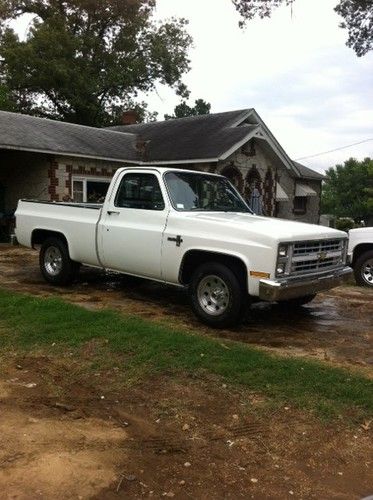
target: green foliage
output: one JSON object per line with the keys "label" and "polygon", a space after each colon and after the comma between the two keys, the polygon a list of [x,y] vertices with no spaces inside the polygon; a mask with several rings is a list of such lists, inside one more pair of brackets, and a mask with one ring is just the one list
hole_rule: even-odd
{"label": "green foliage", "polygon": [[11,93],[8,88],[4,85],[0,85],[0,109],[6,111],[15,111],[16,109],[16,103],[14,102],[12,98]]}
{"label": "green foliage", "polygon": [[[187,53],[192,41],[185,29],[187,20],[174,18],[162,23],[155,22],[152,17],[156,0],[0,0],[0,80],[17,93],[17,108],[37,115],[89,125],[98,126],[115,122],[118,115],[118,109],[133,108],[139,92],[150,92],[158,82],[176,89],[182,97],[187,97],[188,92],[181,80],[183,74],[189,70],[189,61]],[[8,26],[9,21],[23,14],[33,14],[27,38],[23,42]]]}
{"label": "green foliage", "polygon": [[358,56],[363,56],[369,51],[373,49],[373,2],[368,0],[340,0],[339,4],[335,8],[336,12],[344,19],[340,26],[348,30],[348,35],[347,46],[352,47]]}
{"label": "green foliage", "polygon": [[348,217],[340,217],[342,218],[338,218],[335,222],[335,228],[339,230],[347,232],[351,229],[358,227],[354,220],[352,218]]}
{"label": "green foliage", "polygon": [[[353,49],[358,56],[363,56],[369,51],[373,49],[373,2],[370,0],[339,0],[334,10],[341,16],[343,20],[339,26],[348,30],[348,39],[346,44]],[[295,3],[295,0],[231,0],[235,7],[242,17],[240,24],[241,27],[245,25],[246,21],[258,17],[263,18],[270,17],[272,10],[282,5],[291,5]]]}
{"label": "green foliage", "polygon": [[360,419],[373,413],[373,381],[358,375],[320,363],[297,358],[284,358],[275,356],[240,343],[226,340],[222,346],[221,341],[135,317],[125,316],[108,310],[94,312],[54,299],[41,299],[0,290],[0,350],[19,349],[41,351],[51,349],[56,353],[61,349],[78,350],[87,342],[93,339],[105,339],[105,347],[96,361],[97,365],[108,365],[114,352],[117,359],[121,356],[124,361],[122,369],[127,379],[136,380],[156,372],[176,375],[180,373],[198,374],[210,373],[223,378],[229,383],[240,384],[267,396],[270,401],[278,404],[291,403],[298,407],[305,408],[322,416],[337,416],[341,411]]}
{"label": "green foliage", "polygon": [[194,106],[190,107],[184,100],[178,105],[174,109],[174,114],[172,115],[165,114],[164,117],[167,120],[177,118],[184,118],[182,117],[201,115],[210,114],[211,104],[206,102],[202,99],[197,99]]}
{"label": "green foliage", "polygon": [[329,168],[326,173],[326,179],[323,187],[322,200],[322,212],[340,217],[350,217],[355,220],[367,218],[373,214],[373,159],[367,158],[360,162],[351,158],[342,165],[336,165],[336,167]]}

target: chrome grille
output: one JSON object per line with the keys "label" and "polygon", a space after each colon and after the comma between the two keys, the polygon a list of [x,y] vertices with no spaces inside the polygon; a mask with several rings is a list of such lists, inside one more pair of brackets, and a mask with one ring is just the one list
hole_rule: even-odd
{"label": "chrome grille", "polygon": [[293,255],[302,255],[316,252],[320,252],[338,251],[342,249],[343,241],[345,240],[323,240],[319,241],[302,242],[294,244],[294,248]]}
{"label": "chrome grille", "polygon": [[321,272],[342,265],[345,257],[345,240],[341,239],[333,239],[331,240],[323,240],[300,242],[294,244],[291,259],[291,265],[290,274],[295,274],[310,273],[319,271]]}

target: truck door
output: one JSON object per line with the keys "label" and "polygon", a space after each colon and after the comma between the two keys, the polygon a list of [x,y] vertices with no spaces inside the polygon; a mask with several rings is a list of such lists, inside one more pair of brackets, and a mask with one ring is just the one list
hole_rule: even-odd
{"label": "truck door", "polygon": [[161,255],[163,234],[166,224],[168,212],[168,207],[161,189],[158,172],[152,171],[134,171],[123,172],[116,192],[105,205],[99,229],[98,239],[101,262],[106,268],[161,280]]}

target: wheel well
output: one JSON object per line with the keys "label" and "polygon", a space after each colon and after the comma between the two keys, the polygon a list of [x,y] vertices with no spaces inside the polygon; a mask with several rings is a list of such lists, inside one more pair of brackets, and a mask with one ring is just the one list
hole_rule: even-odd
{"label": "wheel well", "polygon": [[371,243],[364,243],[358,245],[354,248],[353,253],[352,265],[354,265],[357,259],[365,252],[371,250],[373,250],[373,244]]}
{"label": "wheel well", "polygon": [[238,257],[230,255],[200,250],[191,250],[185,254],[180,268],[179,279],[180,283],[186,285],[190,283],[193,272],[198,266],[207,262],[218,262],[225,265],[231,269],[246,288],[247,288],[247,268],[244,262]]}
{"label": "wheel well", "polygon": [[68,248],[68,243],[66,237],[61,233],[55,231],[42,229],[35,229],[32,233],[31,244],[33,248],[37,245],[42,245],[46,240],[47,239],[51,237],[55,237],[61,239],[66,245]]}

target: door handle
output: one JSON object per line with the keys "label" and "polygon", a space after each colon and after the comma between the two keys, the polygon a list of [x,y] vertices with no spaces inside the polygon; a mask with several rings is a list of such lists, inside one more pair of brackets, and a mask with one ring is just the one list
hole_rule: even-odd
{"label": "door handle", "polygon": [[118,214],[121,212],[117,211],[108,210],[107,213],[109,215]]}
{"label": "door handle", "polygon": [[180,246],[183,241],[183,240],[180,235],[175,236],[177,237],[169,237],[167,238],[169,242],[170,241],[175,242],[177,247],[181,247]]}

